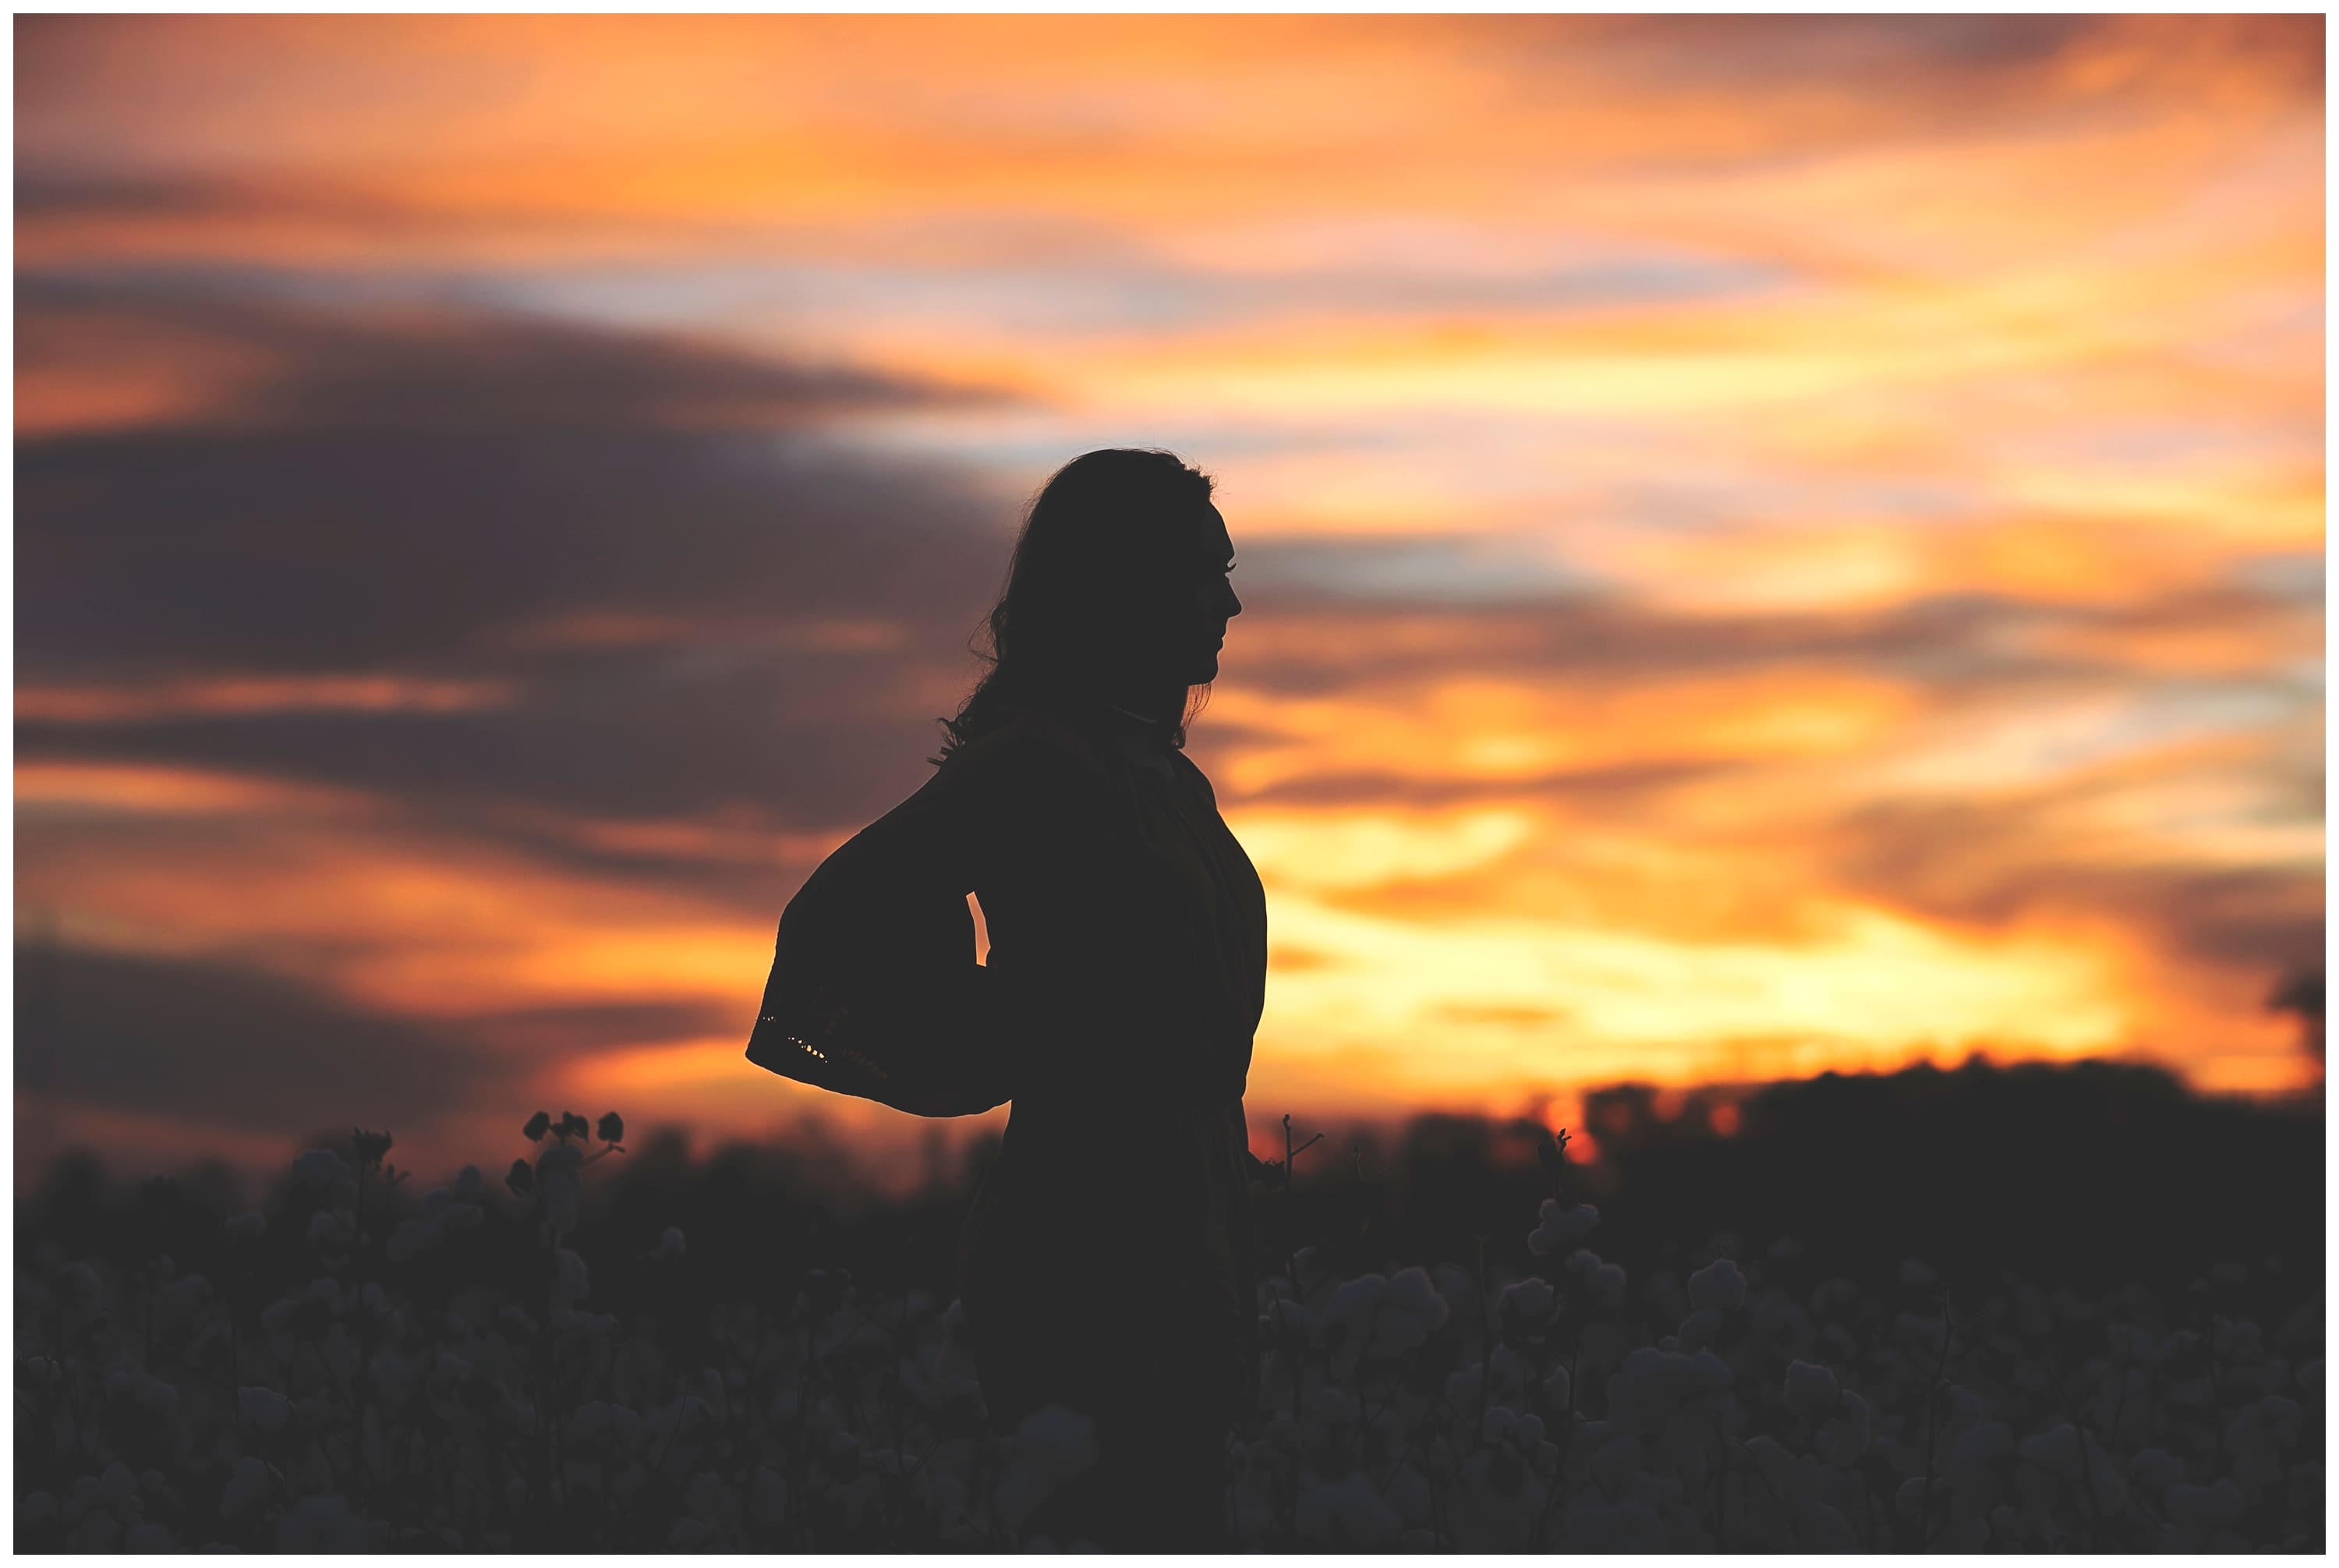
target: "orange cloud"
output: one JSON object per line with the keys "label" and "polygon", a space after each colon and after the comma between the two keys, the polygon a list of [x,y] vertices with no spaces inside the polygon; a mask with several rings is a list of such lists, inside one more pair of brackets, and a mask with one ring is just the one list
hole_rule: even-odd
{"label": "orange cloud", "polygon": [[[1048,466],[1091,445],[1170,442],[1218,474],[1249,600],[1194,746],[1268,885],[1275,947],[1253,1102],[1329,1112],[1446,1104],[1499,1110],[1623,1074],[1668,1082],[1993,1055],[2146,1052],[2214,1087],[2263,1092],[2304,1073],[2265,972],[2319,940],[2323,426],[2323,22],[2308,17],[864,16],[35,17],[20,27],[18,272],[20,454],[299,430],[321,399],[353,441],[377,428],[661,429],[782,451],[771,488],[698,537],[728,562],[800,521],[859,539],[877,473],[943,474],[916,503],[1005,528]],[[18,691],[19,904],[113,952],[207,955],[296,975],[358,1009],[476,1022],[541,1086],[720,1129],[766,1130],[808,1099],[744,1064],[714,1018],[748,1015],[785,896],[816,860],[922,774],[876,765],[814,701],[849,664],[861,717],[949,712],[973,673],[955,639],[893,606],[791,599],[809,551],[720,606],[620,581],[490,619],[415,669],[138,666],[51,627]],[[741,758],[686,725],[781,734],[813,806],[762,800],[761,751],[706,794],[643,785],[587,805],[459,784],[323,786],[291,776],[292,727],[473,716],[587,725],[599,678],[667,694],[646,771]],[[587,501],[559,464],[498,463],[558,545]],[[649,1010],[588,1051],[551,1051],[566,1008]],[[32,549],[78,547],[70,482],[22,520]],[[188,310],[74,307],[70,288],[125,277]],[[430,354],[421,407],[373,394]],[[820,388],[854,416],[777,429]],[[808,510],[808,474],[850,481]]]}

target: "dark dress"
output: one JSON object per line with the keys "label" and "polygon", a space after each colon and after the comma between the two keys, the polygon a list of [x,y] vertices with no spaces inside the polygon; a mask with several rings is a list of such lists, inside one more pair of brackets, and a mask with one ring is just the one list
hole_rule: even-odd
{"label": "dark dress", "polygon": [[[1218,813],[1209,779],[1150,721],[1091,703],[1048,712],[1028,707],[952,753],[923,788],[824,862],[785,916],[765,1018],[885,1012],[879,1061],[857,1060],[852,1027],[838,1028],[811,1079],[938,1115],[1013,1102],[1002,1146],[966,1223],[960,1251],[963,1300],[981,1381],[994,1423],[1004,1428],[1053,1402],[1097,1420],[1102,1463],[1032,1524],[1064,1542],[1084,1533],[1108,1548],[1154,1550],[1221,1543],[1228,1426],[1255,1402],[1258,1357],[1253,1238],[1242,1096],[1264,994],[1267,910],[1258,875]],[[817,999],[782,995],[788,977],[842,973],[838,954],[883,952],[877,968]],[[981,902],[991,942],[987,968],[973,963],[967,891]]]}

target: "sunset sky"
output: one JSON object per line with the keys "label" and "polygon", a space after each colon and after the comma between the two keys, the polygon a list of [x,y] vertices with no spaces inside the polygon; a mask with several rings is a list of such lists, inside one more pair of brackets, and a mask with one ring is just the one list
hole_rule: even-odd
{"label": "sunset sky", "polygon": [[2315,1070],[2271,991],[2324,952],[2322,17],[1209,16],[28,17],[16,20],[16,888],[19,1018],[19,1176],[65,1143],[272,1160],[318,1129],[388,1124],[408,1149],[493,1159],[538,1105],[762,1133],[816,1105],[877,1147],[914,1125],[768,1076],[741,1060],[781,907],[821,856],[923,782],[1025,502],[1056,464],[1100,445],[1167,445],[1217,476],[1245,605],[1190,748],[1268,885],[1273,959],[1249,1100],[1253,1123],[1431,1108],[1500,1111],[1625,1077],[1671,1085],[1992,1057],[2143,1056],[2220,1092],[2293,1088]]}

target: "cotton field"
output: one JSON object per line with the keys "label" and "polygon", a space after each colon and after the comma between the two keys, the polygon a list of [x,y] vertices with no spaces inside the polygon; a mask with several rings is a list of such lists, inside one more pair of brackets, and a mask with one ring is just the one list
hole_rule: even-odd
{"label": "cotton field", "polygon": [[[1007,1435],[990,1431],[955,1304],[923,1290],[870,1291],[821,1257],[794,1259],[793,1288],[756,1301],[693,1294],[691,1237],[674,1226],[617,1256],[580,1239],[580,1198],[625,1136],[620,1119],[540,1115],[524,1127],[526,1158],[417,1196],[379,1134],[303,1153],[271,1211],[212,1217],[221,1266],[202,1274],[175,1268],[163,1227],[143,1259],[92,1261],[48,1241],[18,1260],[16,1548],[79,1551],[1081,1549],[1024,1530],[1048,1495],[1095,1460],[1092,1429],[1079,1411],[1048,1409]],[[1538,1210],[1485,1218],[1521,1245],[1481,1245],[1472,1260],[1342,1276],[1316,1247],[1280,1247],[1260,1286],[1261,1396],[1256,1421],[1228,1447],[1228,1524],[1249,1548],[1443,1551],[2320,1551],[2324,1543],[2322,1280],[2273,1323],[2219,1310],[2216,1284],[2176,1302],[2133,1285],[2093,1297],[2021,1278],[1946,1280],[1912,1257],[1882,1293],[1834,1275],[1793,1292],[1776,1281],[1799,1247],[1784,1235],[1750,1251],[1723,1237],[1693,1267],[1635,1278],[1600,1255],[1601,1214],[1569,1195],[1563,1140],[1548,1149],[1553,1194]],[[633,1286],[613,1296],[596,1277],[622,1267]]]}

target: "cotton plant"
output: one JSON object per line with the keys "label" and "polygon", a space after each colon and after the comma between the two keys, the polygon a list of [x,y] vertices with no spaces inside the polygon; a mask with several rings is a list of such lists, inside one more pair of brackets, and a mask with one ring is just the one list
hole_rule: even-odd
{"label": "cotton plant", "polygon": [[[691,1238],[664,1224],[605,1242],[584,1221],[589,1169],[621,1148],[622,1121],[542,1112],[520,1129],[532,1148],[497,1184],[477,1167],[415,1198],[380,1133],[302,1153],[279,1204],[216,1218],[219,1266],[184,1272],[159,1255],[128,1266],[41,1248],[19,1265],[17,1537],[27,1549],[919,1551],[1085,1548],[1043,1535],[1048,1501],[1097,1462],[1088,1415],[1059,1407],[1002,1433],[989,1420],[956,1302],[866,1285],[826,1258],[806,1257],[798,1291],[756,1304],[700,1297]],[[1540,1151],[1551,1193],[1495,1247],[1428,1264],[1377,1261],[1272,1227],[1260,1287],[1261,1405],[1229,1443],[1228,1521],[1241,1545],[1271,1550],[1836,1551],[2302,1550],[2322,1543],[2323,1351],[2320,1291],[2276,1319],[2217,1307],[2249,1277],[2236,1265],[2206,1271],[2199,1293],[2170,1303],[2135,1285],[2093,1295],[2014,1278],[1972,1283],[1912,1255],[1880,1287],[1801,1273],[1800,1243],[1714,1237],[1685,1264],[1635,1279],[1594,1249],[1604,1217],[1574,1196],[1563,1133]],[[696,1326],[687,1344],[604,1296],[629,1270]],[[1280,1181],[1313,1143],[1288,1136]]]}

